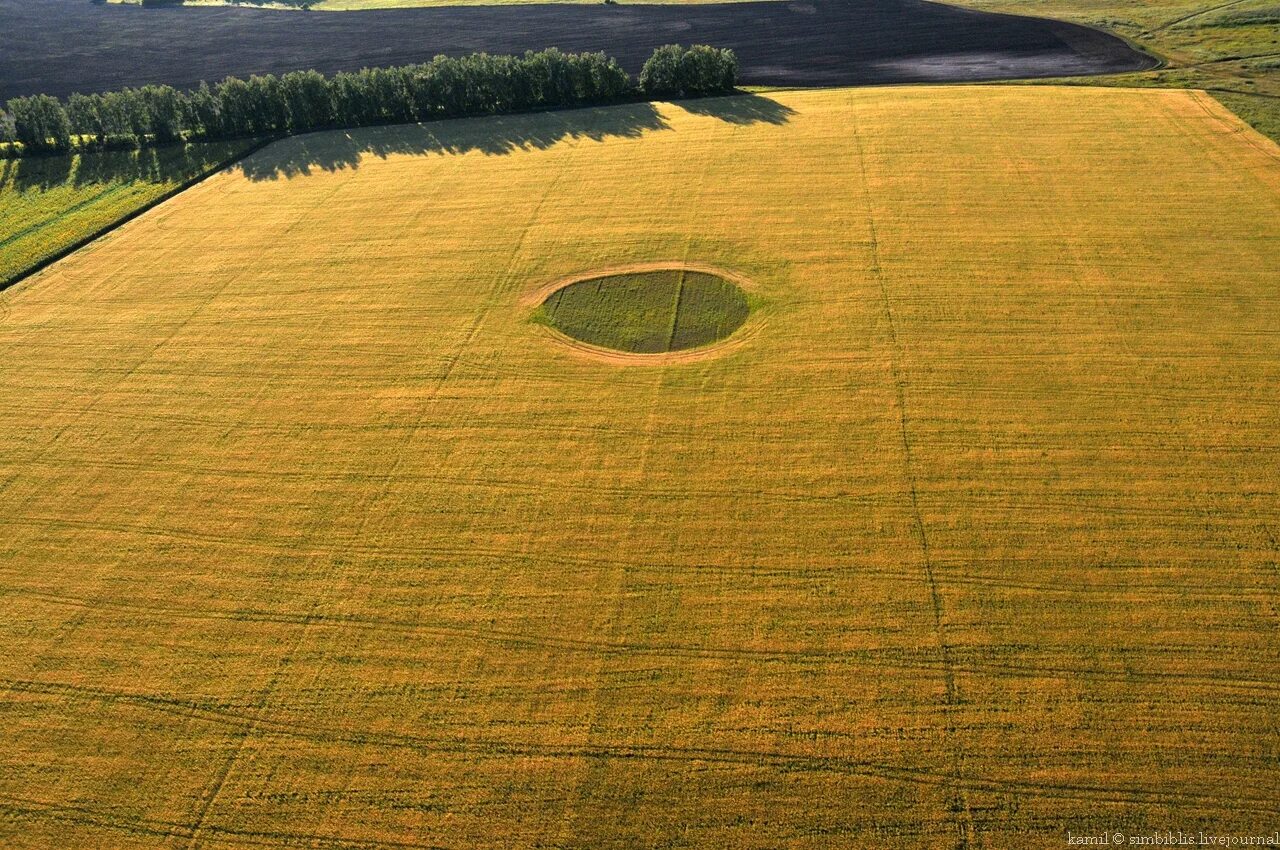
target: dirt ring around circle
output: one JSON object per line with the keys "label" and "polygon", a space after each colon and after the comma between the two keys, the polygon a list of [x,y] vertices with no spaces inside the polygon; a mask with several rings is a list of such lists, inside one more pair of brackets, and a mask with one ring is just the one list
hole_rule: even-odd
{"label": "dirt ring around circle", "polygon": [[741,275],[705,264],[665,261],[596,269],[559,278],[533,290],[520,300],[530,311],[529,319],[551,340],[584,358],[607,362],[655,365],[694,362],[720,356],[749,342],[763,326],[763,318],[754,301],[752,283]]}

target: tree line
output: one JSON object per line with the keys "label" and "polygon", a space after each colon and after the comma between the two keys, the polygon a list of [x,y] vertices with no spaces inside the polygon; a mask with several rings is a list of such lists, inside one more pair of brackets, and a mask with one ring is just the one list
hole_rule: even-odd
{"label": "tree line", "polygon": [[184,92],[167,85],[150,85],[99,94],[73,94],[64,101],[44,94],[10,99],[0,120],[0,141],[18,142],[24,152],[64,151],[76,147],[110,149],[187,140],[206,140],[300,132],[331,127],[350,127],[611,103],[633,98],[695,96],[728,92],[735,86],[738,64],[733,51],[701,45],[688,48],[670,45],[656,49],[635,81],[614,59],[602,53],[564,53],[555,48],[516,56],[473,55],[457,58],[438,56],[429,63],[337,73],[327,77],[313,70],[224,80]]}

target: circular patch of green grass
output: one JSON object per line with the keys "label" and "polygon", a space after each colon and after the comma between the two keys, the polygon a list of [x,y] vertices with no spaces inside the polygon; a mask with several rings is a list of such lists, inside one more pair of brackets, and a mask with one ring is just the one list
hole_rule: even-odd
{"label": "circular patch of green grass", "polygon": [[751,311],[746,293],[731,281],[706,272],[676,268],[606,275],[574,282],[553,292],[542,305],[541,319],[565,335],[593,346],[640,354],[659,354],[703,347],[727,338],[743,324]]}

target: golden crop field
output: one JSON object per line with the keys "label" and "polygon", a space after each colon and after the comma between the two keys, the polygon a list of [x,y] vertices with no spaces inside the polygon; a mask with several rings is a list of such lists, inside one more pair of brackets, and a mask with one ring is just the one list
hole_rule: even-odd
{"label": "golden crop field", "polygon": [[[967,86],[814,91],[329,133],[278,142],[3,295],[0,340],[0,843],[9,848],[594,848],[1063,847],[1071,835],[1169,830],[1270,834],[1280,822],[1280,151],[1199,92]],[[719,268],[741,280],[756,309],[738,343],[690,360],[601,359],[563,344],[535,320],[532,296],[556,280],[651,263]]]}

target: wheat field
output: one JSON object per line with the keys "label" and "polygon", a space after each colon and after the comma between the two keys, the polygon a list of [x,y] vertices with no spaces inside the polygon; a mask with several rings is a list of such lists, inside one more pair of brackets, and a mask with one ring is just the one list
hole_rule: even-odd
{"label": "wheat field", "polygon": [[[0,296],[0,647],[0,844],[13,848],[596,848],[1059,847],[1073,834],[1166,830],[1273,831],[1280,822],[1280,321],[1280,150],[1198,92],[971,86],[812,91],[328,133],[277,142]],[[558,279],[647,263],[702,264],[740,276],[756,310],[738,343],[691,362],[601,361],[561,343],[536,321],[530,296]]]}

